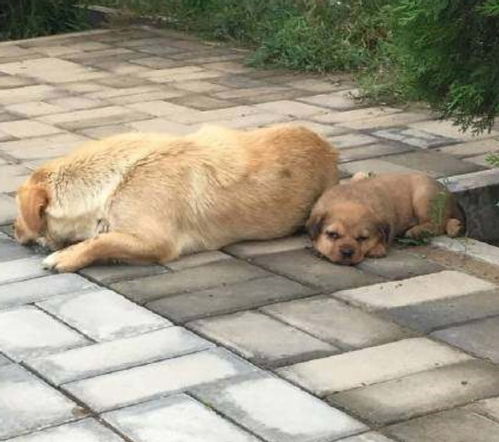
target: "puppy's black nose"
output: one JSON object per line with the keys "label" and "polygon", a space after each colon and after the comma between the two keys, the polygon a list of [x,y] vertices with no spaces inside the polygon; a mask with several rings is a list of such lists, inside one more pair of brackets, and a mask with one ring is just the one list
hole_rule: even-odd
{"label": "puppy's black nose", "polygon": [[346,259],[351,258],[354,254],[355,250],[353,248],[347,247],[342,249],[341,248],[341,252],[342,258]]}

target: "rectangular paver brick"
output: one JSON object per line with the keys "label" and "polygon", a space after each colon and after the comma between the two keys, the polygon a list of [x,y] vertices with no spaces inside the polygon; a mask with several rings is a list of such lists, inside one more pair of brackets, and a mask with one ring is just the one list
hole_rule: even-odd
{"label": "rectangular paver brick", "polygon": [[226,284],[269,276],[269,273],[259,268],[246,263],[232,259],[187,269],[181,271],[141,278],[135,280],[115,283],[111,287],[115,290],[140,303],[146,303],[160,298],[165,296],[193,291],[220,286]]}
{"label": "rectangular paver brick", "polygon": [[434,342],[426,338],[411,338],[374,347],[367,348],[311,361],[300,363],[287,367],[278,370],[281,375],[301,385],[308,390],[320,395],[324,395],[401,377],[414,373],[445,365],[454,364],[471,359],[471,357],[445,345]]}
{"label": "rectangular paver brick", "polygon": [[184,256],[174,261],[168,263],[167,266],[170,269],[177,271],[208,264],[225,260],[231,258],[229,255],[220,251],[205,251],[207,252],[202,252]]}
{"label": "rectangular paver brick", "polygon": [[452,121],[432,120],[431,121],[417,122],[413,122],[408,126],[446,137],[463,140],[476,140],[482,138],[490,138],[498,136],[499,132],[495,131],[488,132],[486,131],[479,135],[475,135],[470,131],[466,132],[462,132],[459,126],[454,125]]}
{"label": "rectangular paver brick", "polygon": [[328,398],[331,402],[357,414],[370,423],[378,425],[391,423],[444,409],[458,406],[499,393],[499,367],[477,360],[473,360],[411,375],[404,378],[376,384],[346,392],[339,393]]}
{"label": "rectangular paver brick", "polygon": [[0,194],[0,225],[12,223],[17,215],[17,209],[15,199],[9,196],[4,194]]}
{"label": "rectangular paver brick", "polygon": [[318,296],[310,298],[275,304],[262,308],[262,311],[312,335],[345,349],[359,348],[381,344],[407,337],[411,334],[392,322],[378,318],[357,308],[352,307],[326,296]]}
{"label": "rectangular paver brick", "polygon": [[164,273],[168,271],[164,266],[156,265],[136,265],[118,264],[108,265],[102,264],[104,265],[93,265],[80,270],[80,273],[84,276],[100,283],[101,284],[108,284],[122,280],[127,280],[147,276]]}
{"label": "rectangular paver brick", "polygon": [[[450,344],[482,358],[486,358],[496,363],[499,363],[499,315],[491,318],[474,321],[470,323],[441,330],[434,332],[432,335]],[[499,292],[496,292],[496,296],[499,297]],[[476,302],[480,302],[477,298]]]}
{"label": "rectangular paver brick", "polygon": [[404,279],[425,274],[438,272],[443,270],[443,267],[419,255],[401,250],[391,249],[387,256],[380,259],[366,259],[358,265],[358,268],[384,277],[390,279]]}
{"label": "rectangular paver brick", "polygon": [[[379,141],[377,138],[365,134],[353,133],[342,135],[327,138],[328,140],[334,146],[341,149],[361,146],[375,143]],[[340,154],[343,155],[348,155],[348,151],[345,151]]]}
{"label": "rectangular paver brick", "polygon": [[58,352],[69,348],[86,345],[88,340],[76,332],[35,307],[29,306],[8,310],[0,311],[0,351],[17,361],[21,361],[27,358]]}
{"label": "rectangular paver brick", "polygon": [[383,315],[405,326],[424,332],[428,332],[440,328],[448,327],[452,325],[470,321],[495,315],[499,315],[499,290],[494,290],[489,292],[477,293],[466,296],[432,301],[390,309],[384,310]]}
{"label": "rectangular paver brick", "polygon": [[471,404],[465,407],[472,411],[492,418],[499,422],[499,397],[494,397],[496,398],[491,398],[482,400]]}
{"label": "rectangular paver brick", "polygon": [[161,360],[175,357],[207,349],[213,345],[181,327],[171,327],[128,338],[119,339],[109,342],[95,344],[66,351],[52,355],[30,359],[26,363],[54,384],[58,385],[70,382]]}
{"label": "rectangular paver brick", "polygon": [[335,439],[360,432],[366,428],[363,424],[339,410],[328,406],[323,402],[292,385],[280,379],[266,375],[255,374],[239,379],[222,382],[209,386],[197,388],[193,392],[195,396],[208,403],[218,411],[239,423],[267,441],[272,442],[317,442]]}
{"label": "rectangular paver brick", "polygon": [[36,378],[20,367],[15,365],[9,365],[0,368],[0,438],[5,439],[49,426],[63,423],[74,419],[74,412],[80,411],[76,404],[62,394]]}
{"label": "rectangular paver brick", "polygon": [[62,95],[62,93],[54,87],[47,85],[29,85],[16,88],[0,89],[0,102],[4,105],[44,100],[57,97]]}
{"label": "rectangular paver brick", "polygon": [[498,439],[499,431],[499,423],[493,421],[484,417],[463,409],[454,409],[418,418],[388,427],[384,430],[399,440],[406,442],[434,441],[445,442],[469,441],[478,442],[491,442]]}
{"label": "rectangular paver brick", "polygon": [[399,112],[373,118],[360,119],[352,121],[342,121],[340,125],[350,129],[362,130],[367,129],[375,129],[400,126],[405,126],[405,125],[423,120],[429,120],[429,115],[421,113]]}
{"label": "rectangular paver brick", "polygon": [[457,156],[458,157],[470,157],[478,155],[487,154],[494,152],[499,150],[499,140],[495,139],[483,139],[445,146],[436,149],[440,152]]}
{"label": "rectangular paver brick", "polygon": [[8,111],[11,112],[28,117],[35,117],[40,115],[44,115],[54,113],[62,112],[64,109],[58,106],[40,101],[34,101],[32,102],[23,103],[7,106],[4,108]]}
{"label": "rectangular paver brick", "polygon": [[319,357],[338,352],[337,348],[299,330],[258,312],[247,311],[230,315],[199,320],[189,323],[189,327],[226,347],[234,350],[250,360],[263,365],[279,365]]}
{"label": "rectangular paver brick", "polygon": [[258,108],[267,111],[299,118],[304,118],[309,117],[315,115],[324,114],[328,111],[322,107],[312,105],[290,100],[281,100],[279,101],[275,101],[263,103],[255,106]]}
{"label": "rectangular paver brick", "polygon": [[124,440],[114,432],[100,423],[93,419],[85,419],[78,422],[65,424],[26,435],[17,437],[9,440],[9,442],[123,442]]}
{"label": "rectangular paver brick", "polygon": [[74,294],[60,295],[38,303],[40,307],[74,327],[93,339],[100,341],[104,341],[136,335],[172,325],[170,322],[133,303],[125,298],[109,290],[101,290]]}
{"label": "rectangular paver brick", "polygon": [[248,373],[256,369],[249,364],[237,358],[224,350],[215,349],[196,353],[104,375],[71,383],[65,384],[65,388],[76,397],[97,411],[104,411],[147,400],[169,393],[179,392],[200,384],[208,383],[234,376]]}
{"label": "rectangular paver brick", "polygon": [[336,290],[340,290],[351,287],[357,287],[382,281],[382,277],[363,272],[353,267],[339,266],[314,256],[310,250],[295,250],[285,252],[252,257],[252,262],[262,266],[272,271],[303,283],[318,287],[325,289]]}
{"label": "rectangular paver brick", "polygon": [[348,91],[343,91],[326,94],[321,94],[299,99],[301,101],[315,105],[341,110],[346,110],[361,106],[355,99],[350,96],[350,92],[354,93],[354,91],[346,90]]}
{"label": "rectangular paver brick", "polygon": [[7,261],[11,261],[32,256],[35,254],[31,249],[22,246],[12,240],[6,236],[0,235],[0,262]]}
{"label": "rectangular paver brick", "polygon": [[147,307],[177,322],[183,322],[208,316],[230,313],[240,310],[258,307],[269,303],[296,298],[313,294],[313,290],[300,284],[279,276],[272,276],[239,282],[215,288],[169,296],[147,304]]}
{"label": "rectangular paver brick", "polygon": [[74,274],[59,274],[2,285],[0,287],[0,310],[20,305],[43,300],[53,296],[96,288],[97,286],[78,275]]}
{"label": "rectangular paver brick", "polygon": [[486,262],[493,265],[498,265],[499,261],[499,248],[495,246],[469,238],[450,238],[445,236],[441,236],[432,239],[432,245],[448,250],[466,255],[478,260]]}
{"label": "rectangular paver brick", "polygon": [[24,258],[3,262],[0,271],[0,284],[4,284],[48,275],[48,271],[43,269],[42,264],[42,258],[35,256],[32,257]]}
{"label": "rectangular paver brick", "polygon": [[185,442],[258,442],[258,439],[217,414],[212,410],[190,397],[182,394],[166,398],[162,398],[116,411],[103,414],[103,418],[131,439],[143,442],[162,442],[166,441]]}
{"label": "rectangular paver brick", "polygon": [[415,277],[398,281],[388,282],[334,293],[334,295],[348,302],[366,306],[373,309],[378,309],[398,307],[416,304],[428,301],[462,296],[494,289],[495,285],[489,282],[461,272],[445,270],[440,272]]}
{"label": "rectangular paver brick", "polygon": [[400,144],[376,143],[378,144],[373,144],[345,149],[342,149],[340,155],[340,162],[343,163],[368,159],[387,156],[397,154],[405,153],[413,149],[412,147]]}
{"label": "rectangular paver brick", "polygon": [[336,442],[394,442],[393,440],[377,432],[372,431],[361,434],[349,437],[348,438],[340,439]]}
{"label": "rectangular paver brick", "polygon": [[371,107],[369,108],[364,108],[340,112],[329,112],[329,113],[313,117],[314,120],[323,123],[337,123],[350,122],[362,120],[366,120],[379,117],[384,117],[401,112],[399,109],[387,107]]}

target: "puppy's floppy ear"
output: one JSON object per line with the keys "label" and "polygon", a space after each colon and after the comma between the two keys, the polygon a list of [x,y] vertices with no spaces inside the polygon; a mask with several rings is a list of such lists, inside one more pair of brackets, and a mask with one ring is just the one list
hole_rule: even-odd
{"label": "puppy's floppy ear", "polygon": [[391,243],[392,239],[392,229],[389,223],[381,223],[377,225],[377,230],[381,237],[384,244],[388,244]]}
{"label": "puppy's floppy ear", "polygon": [[312,241],[316,240],[322,231],[325,219],[325,214],[317,213],[312,213],[307,222],[305,227]]}
{"label": "puppy's floppy ear", "polygon": [[49,201],[48,193],[45,187],[39,184],[33,185],[21,189],[18,194],[19,204],[21,215],[28,228],[33,232],[38,233],[41,231],[45,222],[45,210]]}

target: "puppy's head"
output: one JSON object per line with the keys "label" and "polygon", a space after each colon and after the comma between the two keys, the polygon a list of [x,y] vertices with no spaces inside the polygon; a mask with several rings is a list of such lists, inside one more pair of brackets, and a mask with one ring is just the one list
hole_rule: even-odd
{"label": "puppy's head", "polygon": [[16,199],[18,210],[18,215],[15,221],[14,227],[16,239],[22,244],[27,244],[32,242],[36,242],[41,245],[46,246],[46,239],[44,238],[46,231],[46,216],[45,212],[49,202],[49,194],[47,186],[43,179],[39,175],[34,174],[18,189]]}
{"label": "puppy's head", "polygon": [[316,207],[311,214],[306,226],[315,248],[323,255],[335,263],[347,265],[354,265],[359,263],[367,256],[383,256],[386,252],[386,246],[390,240],[390,226],[380,222],[372,211],[364,205],[354,202],[339,202],[331,204],[327,207]]}

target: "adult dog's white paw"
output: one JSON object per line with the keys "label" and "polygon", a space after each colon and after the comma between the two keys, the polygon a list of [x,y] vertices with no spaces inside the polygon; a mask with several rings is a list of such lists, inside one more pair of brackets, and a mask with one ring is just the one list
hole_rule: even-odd
{"label": "adult dog's white paw", "polygon": [[46,257],[43,261],[42,266],[47,269],[53,270],[59,272],[73,272],[77,270],[82,267],[79,258],[80,257],[78,253],[73,246],[59,251],[54,252]]}

